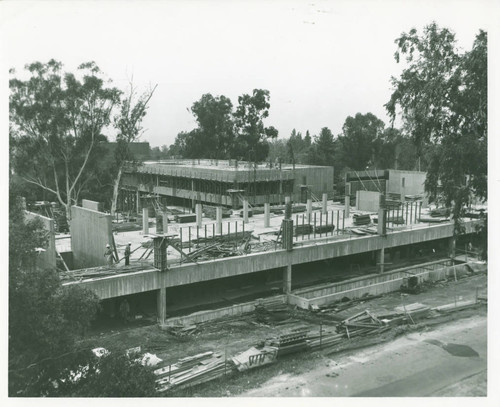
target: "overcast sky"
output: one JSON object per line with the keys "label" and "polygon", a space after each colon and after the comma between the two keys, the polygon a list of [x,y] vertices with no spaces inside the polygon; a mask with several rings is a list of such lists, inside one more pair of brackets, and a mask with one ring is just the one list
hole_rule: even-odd
{"label": "overcast sky", "polygon": [[392,58],[396,49],[394,41],[401,33],[414,27],[419,30],[433,21],[454,31],[461,47],[468,50],[480,28],[487,30],[498,21],[498,1],[446,1],[336,1],[320,0],[298,1],[221,1],[39,1],[35,2],[5,1],[0,3],[1,53],[2,67],[15,67],[19,72],[26,63],[54,59],[61,61],[67,70],[73,70],[82,62],[92,60],[124,91],[131,76],[140,90],[158,84],[143,126],[148,129],[142,138],[153,146],[170,145],[180,131],[188,131],[196,126],[194,119],[187,109],[205,93],[228,96],[237,106],[237,97],[256,88],[269,89],[271,108],[266,124],[276,126],[281,137],[288,137],[293,128],[304,133],[318,134],[322,127],[329,127],[335,135],[339,133],[347,116],[371,112],[388,124],[384,106],[390,95],[390,77],[399,73],[402,67]]}

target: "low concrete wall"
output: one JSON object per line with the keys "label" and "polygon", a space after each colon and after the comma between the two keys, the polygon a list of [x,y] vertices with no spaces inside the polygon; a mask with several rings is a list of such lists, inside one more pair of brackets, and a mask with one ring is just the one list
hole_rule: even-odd
{"label": "low concrete wall", "polygon": [[253,301],[213,310],[201,311],[185,316],[170,318],[165,321],[165,326],[185,325],[189,324],[205,322],[227,316],[238,315],[254,311],[257,304],[265,305],[270,302],[276,303],[277,302],[286,303],[286,295],[281,295],[277,296],[274,296],[268,299],[260,299]]}
{"label": "low concrete wall", "polygon": [[366,294],[373,295],[378,295],[399,290],[404,278],[413,275],[418,277],[420,282],[429,280],[436,281],[444,279],[448,277],[452,278],[456,275],[458,279],[470,272],[471,268],[466,264],[444,267],[436,270],[418,271],[414,274],[410,274],[403,271],[397,271],[381,275],[373,275],[355,279],[342,283],[333,284],[329,287],[324,287],[318,290],[311,289],[301,294],[296,292],[289,296],[289,304],[297,306],[304,309],[308,309],[312,306],[324,306],[339,301],[344,297],[352,299],[361,297]]}
{"label": "low concrete wall", "polygon": [[357,210],[374,212],[378,211],[379,207],[380,197],[381,194],[378,192],[367,191],[358,190],[356,193],[356,206]]}
{"label": "low concrete wall", "polygon": [[44,268],[52,269],[56,269],[56,252],[55,239],[54,220],[36,213],[25,211],[25,219],[29,221],[37,219],[41,220],[43,227],[47,232],[48,236],[48,240],[47,247],[44,246],[45,252],[40,252],[37,257],[37,262],[36,264],[38,268],[46,269]]}

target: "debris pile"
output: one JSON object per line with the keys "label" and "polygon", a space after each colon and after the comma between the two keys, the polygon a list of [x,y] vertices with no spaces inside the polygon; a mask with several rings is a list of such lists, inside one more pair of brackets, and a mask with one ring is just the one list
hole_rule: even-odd
{"label": "debris pile", "polygon": [[387,324],[372,314],[367,310],[359,313],[344,320],[336,326],[336,331],[339,333],[345,333],[345,336],[350,339],[357,336],[369,334],[380,333],[391,328]]}
{"label": "debris pile", "polygon": [[222,354],[209,351],[188,357],[179,359],[177,363],[154,370],[154,374],[158,377],[156,381],[158,392],[163,392],[174,387],[178,388],[186,386],[192,386],[206,382],[222,376],[230,371],[234,368],[234,364],[226,363],[225,359],[221,358]]}

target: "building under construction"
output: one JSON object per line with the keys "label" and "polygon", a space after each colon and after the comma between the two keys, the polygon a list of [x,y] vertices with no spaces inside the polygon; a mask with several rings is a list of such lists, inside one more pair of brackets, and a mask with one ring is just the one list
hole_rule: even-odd
{"label": "building under construction", "polygon": [[195,203],[210,204],[235,209],[241,207],[246,199],[251,206],[284,203],[286,197],[290,197],[295,202],[305,202],[310,198],[319,201],[324,193],[333,199],[334,167],[281,164],[260,164],[230,160],[197,160],[176,160],[145,162],[137,166],[129,166],[124,172],[121,185],[119,206],[125,211],[141,211],[141,198],[157,197],[162,205],[175,205],[194,208]]}

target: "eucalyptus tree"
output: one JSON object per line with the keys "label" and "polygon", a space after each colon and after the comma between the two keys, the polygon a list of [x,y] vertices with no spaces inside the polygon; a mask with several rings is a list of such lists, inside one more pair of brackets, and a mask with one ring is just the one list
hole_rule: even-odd
{"label": "eucalyptus tree", "polygon": [[405,56],[405,67],[399,77],[392,77],[393,92],[389,101],[385,106],[393,120],[398,116],[402,118],[404,132],[411,137],[418,152],[428,145],[429,160],[425,188],[432,196],[437,194],[439,184],[442,188],[442,195],[447,205],[452,206],[457,229],[465,207],[472,194],[484,200],[487,200],[487,35],[485,31],[480,30],[470,51],[463,52],[458,49],[454,33],[448,29],[438,27],[435,22],[424,28],[420,35],[415,28],[403,34],[396,40],[397,48],[395,58],[398,63]]}
{"label": "eucalyptus tree", "polygon": [[[94,62],[83,63],[78,68],[77,74],[63,71],[62,63],[51,60],[45,64],[37,62],[26,65],[27,80],[13,77],[9,80],[10,90],[10,151],[13,171],[27,182],[52,194],[65,207],[67,219],[71,219],[71,206],[77,203],[82,188],[95,178],[94,164],[98,159],[99,145],[107,141],[104,132],[111,123],[113,109],[119,102],[121,92],[106,81],[103,74]],[[15,76],[15,71],[11,70],[11,75]]]}

